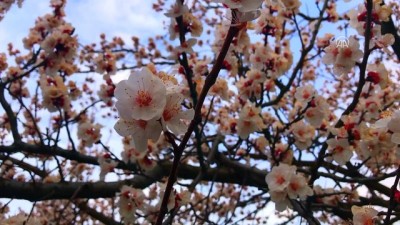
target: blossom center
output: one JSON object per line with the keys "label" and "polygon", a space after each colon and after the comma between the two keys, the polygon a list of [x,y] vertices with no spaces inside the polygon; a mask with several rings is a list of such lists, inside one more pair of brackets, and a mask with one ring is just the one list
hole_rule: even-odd
{"label": "blossom center", "polygon": [[297,191],[299,188],[299,184],[295,182],[289,184],[291,189],[294,191]]}
{"label": "blossom center", "polygon": [[364,225],[373,225],[374,224],[373,219],[369,218],[364,221]]}
{"label": "blossom center", "polygon": [[334,150],[336,154],[337,153],[342,153],[344,150],[345,149],[341,146],[336,146]]}
{"label": "blossom center", "polygon": [[285,182],[285,178],[281,176],[277,176],[279,177],[276,177],[276,184],[277,182],[280,186],[281,185]]}
{"label": "blossom center", "polygon": [[344,57],[349,58],[351,58],[352,54],[352,50],[349,48],[345,48],[343,51],[343,53]]}
{"label": "blossom center", "polygon": [[173,109],[167,109],[163,111],[163,116],[162,114],[164,121],[168,121],[172,119],[177,112],[178,110],[175,108],[171,108]]}
{"label": "blossom center", "polygon": [[147,125],[147,121],[143,120],[140,120],[136,121],[136,123],[141,129],[145,129]]}
{"label": "blossom center", "polygon": [[152,101],[152,98],[149,92],[143,90],[139,90],[135,99],[135,101],[139,106],[140,107],[146,107],[150,105]]}

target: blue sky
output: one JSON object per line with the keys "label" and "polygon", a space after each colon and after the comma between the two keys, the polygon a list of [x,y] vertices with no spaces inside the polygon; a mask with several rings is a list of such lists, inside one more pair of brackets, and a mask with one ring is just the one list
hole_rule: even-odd
{"label": "blue sky", "polygon": [[[92,0],[71,0],[67,2],[66,12],[68,21],[76,28],[76,32],[79,36],[79,41],[85,44],[91,41],[99,40],[99,35],[104,32],[110,37],[118,35],[127,40],[133,35],[144,37],[149,37],[155,34],[161,34],[163,27],[162,21],[152,9],[152,5],[149,0],[145,5],[143,0],[104,0],[100,1]],[[25,0],[21,9],[14,4],[11,9],[0,23],[0,52],[5,51],[9,42],[13,42],[16,47],[22,47],[22,38],[28,34],[29,28],[33,26],[36,18],[52,12],[49,6],[49,1]]]}

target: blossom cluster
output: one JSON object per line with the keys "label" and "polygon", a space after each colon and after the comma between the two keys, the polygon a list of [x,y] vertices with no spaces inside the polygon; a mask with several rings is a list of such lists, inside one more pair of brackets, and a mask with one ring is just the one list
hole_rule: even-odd
{"label": "blossom cluster", "polygon": [[114,93],[118,101],[114,104],[118,111],[120,118],[115,125],[115,130],[122,136],[132,136],[136,149],[141,152],[147,150],[147,139],[157,141],[160,136],[162,130],[166,131],[168,130],[177,135],[181,134],[187,129],[184,120],[192,120],[194,113],[193,109],[183,110],[182,103],[184,99],[183,95],[177,92],[172,84],[165,82],[146,67],[139,71],[133,71],[128,80],[123,80],[117,84]]}
{"label": "blossom cluster", "polygon": [[356,225],[374,224],[378,216],[378,211],[371,207],[365,206],[363,206],[361,207],[353,205],[351,209],[353,216],[353,224]]}
{"label": "blossom cluster", "polygon": [[291,166],[287,164],[282,163],[277,166],[273,167],[271,171],[267,174],[266,179],[267,184],[269,189],[269,194],[271,195],[271,199],[275,204],[275,210],[282,211],[291,206],[289,199],[295,199],[299,198],[305,200],[309,196],[313,196],[313,190],[308,185],[306,178],[302,175],[296,173],[296,166]]}
{"label": "blossom cluster", "polygon": [[248,138],[249,134],[250,134],[256,131],[260,131],[267,126],[264,125],[264,124],[262,119],[260,115],[260,109],[256,107],[253,103],[247,102],[241,111],[237,123],[237,131],[240,138],[244,139]]}
{"label": "blossom cluster", "polygon": [[[154,223],[157,218],[158,210],[161,203],[161,200],[156,205],[148,204],[148,200],[153,200],[160,196],[162,200],[162,198],[165,188],[165,184],[158,183],[158,185],[153,185],[150,189],[148,193],[143,192],[143,190],[131,187],[124,185],[121,189],[119,195],[119,201],[118,203],[121,217],[126,224],[131,224],[137,221],[136,214],[140,212],[146,216],[146,220],[151,223]],[[171,193],[168,203],[168,211],[179,207],[189,203],[191,198],[191,194],[186,190],[182,190],[179,192],[175,190],[172,195]]]}
{"label": "blossom cluster", "polygon": [[[366,33],[366,27],[370,27],[370,39],[366,40],[369,44],[369,49],[378,48],[386,48],[394,43],[395,39],[392,34],[386,34],[382,35],[381,30],[381,23],[389,21],[390,16],[393,12],[389,6],[382,4],[382,0],[375,0],[373,4],[371,15],[371,23],[367,25],[367,10],[365,4],[360,4],[358,8],[350,11],[347,16],[350,18],[350,25],[357,30],[358,34],[364,36]],[[333,72],[337,75],[342,75],[350,73],[352,69],[360,60],[364,53],[359,48],[359,43],[355,36],[351,36],[348,40],[345,46],[340,45],[337,41],[332,41],[329,46],[324,49],[326,53],[323,58],[323,62],[328,65],[333,64]]]}
{"label": "blossom cluster", "polygon": [[47,224],[50,222],[49,221],[46,217],[38,215],[33,216],[25,214],[21,212],[17,214],[6,219],[1,219],[0,217],[0,223],[6,225],[18,225],[22,224],[31,225],[40,225]]}
{"label": "blossom cluster", "polygon": [[332,42],[329,46],[324,49],[326,53],[322,59],[324,63],[328,65],[333,64],[333,72],[337,75],[349,74],[358,61],[359,63],[364,53],[359,49],[360,47],[359,43],[354,36],[349,37],[349,42],[347,46],[339,46],[336,42]]}

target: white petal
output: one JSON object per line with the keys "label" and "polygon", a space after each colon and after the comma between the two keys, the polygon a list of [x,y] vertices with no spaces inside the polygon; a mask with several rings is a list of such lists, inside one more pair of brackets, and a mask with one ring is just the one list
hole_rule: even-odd
{"label": "white petal", "polygon": [[239,18],[239,22],[246,22],[251,21],[258,18],[261,15],[261,11],[259,10],[252,10],[254,11],[244,12],[240,13]]}
{"label": "white petal", "polygon": [[261,5],[263,1],[264,0],[244,0],[241,7],[237,10],[244,12],[247,12],[252,11],[258,9]]}
{"label": "white petal", "polygon": [[122,119],[119,119],[115,125],[114,124],[114,128],[119,135],[124,136],[128,136],[132,134],[133,132],[133,128],[134,128],[131,123]]}
{"label": "white petal", "polygon": [[179,135],[185,133],[187,129],[187,126],[179,119],[171,119],[167,124],[168,128],[172,131],[171,132],[177,135]]}
{"label": "white petal", "polygon": [[391,141],[396,144],[400,144],[400,133],[393,133],[391,137]]}
{"label": "white petal", "polygon": [[117,101],[115,105],[115,107],[116,107],[120,117],[124,119],[129,120],[133,118],[133,113],[132,109],[128,103],[121,101]]}
{"label": "white petal", "polygon": [[131,136],[133,136],[134,143],[136,147],[136,150],[140,152],[143,152],[147,150],[147,143],[148,139],[145,137],[144,132],[135,132],[135,134]]}
{"label": "white petal", "polygon": [[114,92],[114,96],[119,100],[125,101],[132,97],[131,91],[128,85],[126,80],[122,80],[117,84],[115,89]]}
{"label": "white petal", "polygon": [[391,119],[392,118],[387,117],[389,118],[384,118],[377,121],[375,123],[372,127],[376,129],[383,128],[387,128],[388,124]]}
{"label": "white petal", "polygon": [[148,139],[152,139],[153,141],[157,141],[159,139],[162,129],[160,122],[156,120],[150,120],[147,125],[145,133],[146,133],[146,138]]}

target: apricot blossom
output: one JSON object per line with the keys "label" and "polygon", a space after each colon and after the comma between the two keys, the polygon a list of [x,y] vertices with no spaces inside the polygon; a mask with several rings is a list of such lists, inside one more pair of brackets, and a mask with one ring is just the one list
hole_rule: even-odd
{"label": "apricot blossom", "polygon": [[117,101],[115,105],[119,113],[120,117],[126,120],[142,120],[159,119],[161,116],[166,103],[166,89],[161,79],[156,76],[147,68],[144,68],[139,71],[133,71],[127,80],[120,81],[116,86],[114,94],[118,101]]}

